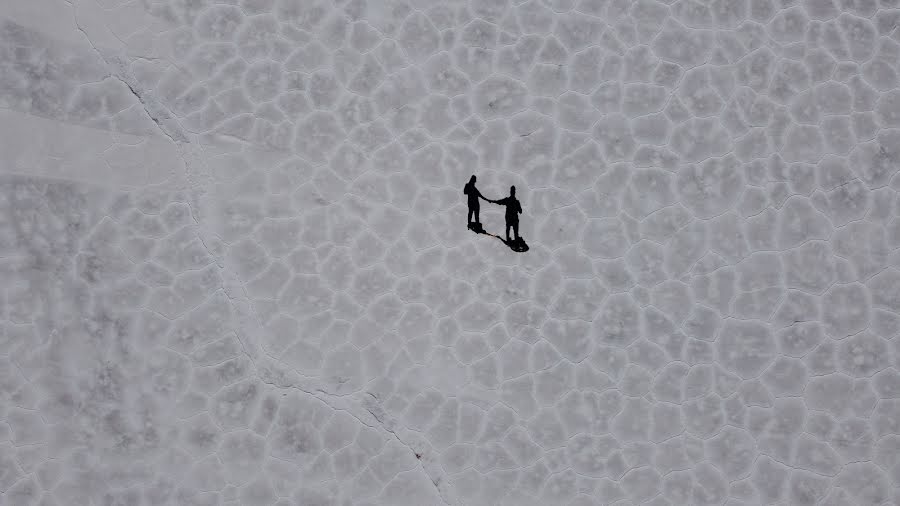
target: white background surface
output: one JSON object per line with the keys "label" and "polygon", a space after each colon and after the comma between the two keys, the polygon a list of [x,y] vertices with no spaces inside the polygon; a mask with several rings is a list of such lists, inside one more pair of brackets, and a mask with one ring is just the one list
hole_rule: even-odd
{"label": "white background surface", "polygon": [[[0,4],[0,503],[12,505],[430,505],[603,505],[897,504],[900,499],[900,276],[897,170],[900,162],[900,10],[895,0],[732,1],[562,0],[435,2],[272,0],[32,1]],[[514,183],[523,206],[521,231],[531,251],[517,255],[495,239],[466,231],[463,186],[474,172],[484,195],[500,199]],[[502,211],[484,202],[481,217],[488,231],[502,233]]]}

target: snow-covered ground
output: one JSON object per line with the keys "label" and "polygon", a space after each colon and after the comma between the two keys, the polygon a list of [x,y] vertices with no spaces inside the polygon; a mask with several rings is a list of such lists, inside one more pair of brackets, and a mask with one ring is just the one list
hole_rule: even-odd
{"label": "snow-covered ground", "polygon": [[[900,503],[900,118],[900,2],[893,0],[471,0],[467,2],[411,0],[8,0],[0,5],[0,503],[11,505],[674,505],[883,505]],[[484,196],[498,200],[516,185],[526,254],[467,230],[464,186],[473,173]],[[480,210],[486,231],[503,235],[503,209],[485,202]]]}

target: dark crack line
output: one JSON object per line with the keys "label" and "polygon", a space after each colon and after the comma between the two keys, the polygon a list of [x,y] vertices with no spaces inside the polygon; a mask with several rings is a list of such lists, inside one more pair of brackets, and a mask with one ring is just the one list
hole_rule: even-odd
{"label": "dark crack line", "polygon": [[[392,435],[398,442],[409,450],[419,463],[419,467],[435,488],[438,496],[445,505],[450,506],[451,504],[445,497],[439,485],[440,477],[436,478],[429,472],[422,460],[422,455],[400,437],[390,425],[389,421],[384,419],[384,413],[378,414],[363,403],[359,403],[372,417],[378,423],[375,425],[368,423],[350,409],[355,403],[351,403],[345,408],[339,407],[328,401],[326,397],[334,397],[336,394],[331,394],[321,389],[314,391],[308,390],[295,383],[279,383],[274,379],[266,380],[257,369],[256,376],[261,382],[282,390],[295,390],[306,394],[318,400],[333,410],[344,412],[351,416],[364,426],[374,429],[381,429]],[[365,392],[376,400],[378,398],[370,392]],[[317,392],[323,394],[318,396]]]}
{"label": "dark crack line", "polygon": [[[178,146],[179,142],[169,131],[169,129],[150,111],[146,100],[141,93],[138,92],[133,85],[111,70],[113,66],[103,53],[95,45],[78,21],[77,16],[77,9],[72,3],[74,25],[81,32],[85,39],[107,68],[108,73],[106,77],[114,78],[124,84],[138,101],[145,113],[149,118],[165,136]],[[183,134],[179,133],[180,141],[187,142],[187,138]]]}
{"label": "dark crack line", "polygon": [[[169,133],[167,128],[162,123],[154,114],[151,114],[142,95],[136,91],[134,87],[130,83],[114,74],[110,74],[110,76],[116,79],[124,84],[136,98],[149,118],[156,124],[160,131],[168,137],[177,145],[179,141],[175,139],[173,135]],[[188,139],[182,139],[182,142],[186,142]]]}
{"label": "dark crack line", "polygon": [[444,496],[444,494],[439,485],[439,479],[434,477],[425,467],[424,463],[422,461],[422,454],[415,450],[407,443],[403,441],[397,433],[374,412],[367,406],[363,405],[363,408],[372,415],[372,417],[380,423],[382,428],[394,436],[394,438],[411,451],[419,463],[423,473],[427,476],[434,486],[437,492],[438,496],[444,504],[450,506],[450,502]]}

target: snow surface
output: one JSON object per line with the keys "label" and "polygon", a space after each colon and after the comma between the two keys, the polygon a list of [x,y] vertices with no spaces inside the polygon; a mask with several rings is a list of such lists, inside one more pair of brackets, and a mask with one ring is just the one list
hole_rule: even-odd
{"label": "snow surface", "polygon": [[[11,505],[696,505],[883,505],[900,503],[900,177],[900,4],[895,0],[472,0],[465,2],[402,0],[9,0],[0,5],[0,503]],[[531,250],[517,254],[495,239],[467,231],[464,185],[474,173],[485,196],[500,199],[515,184],[524,209],[520,229]],[[503,210],[484,202],[481,217],[489,232],[503,233]]]}

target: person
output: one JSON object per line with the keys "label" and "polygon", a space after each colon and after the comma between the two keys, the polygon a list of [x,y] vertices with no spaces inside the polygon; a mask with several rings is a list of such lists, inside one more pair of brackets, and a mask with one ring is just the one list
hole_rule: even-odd
{"label": "person", "polygon": [[475,175],[472,175],[469,182],[464,186],[464,194],[468,196],[468,224],[469,228],[477,229],[481,228],[479,215],[480,207],[479,198],[489,201],[491,201],[482,195],[475,185],[477,179]]}
{"label": "person", "polygon": [[510,194],[508,197],[495,201],[487,199],[490,202],[497,204],[506,206],[505,216],[506,226],[506,239],[507,243],[510,243],[510,228],[513,228],[514,238],[516,243],[520,242],[520,239],[518,231],[518,215],[523,212],[520,203],[515,196],[515,186],[510,186]]}

